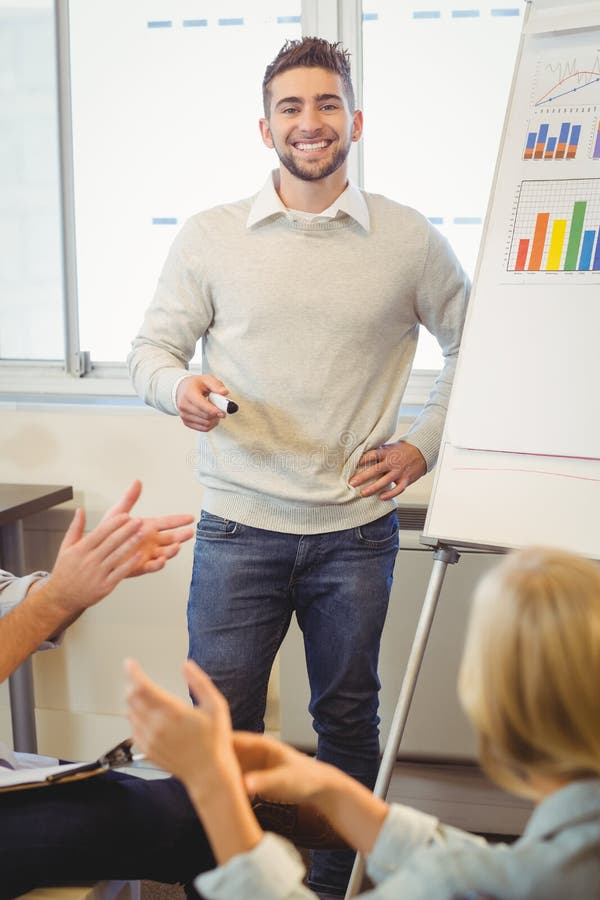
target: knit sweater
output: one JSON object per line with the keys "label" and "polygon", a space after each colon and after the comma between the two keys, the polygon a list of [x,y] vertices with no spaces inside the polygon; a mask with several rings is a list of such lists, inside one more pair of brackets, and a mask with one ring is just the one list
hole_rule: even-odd
{"label": "knit sweater", "polygon": [[360,526],[392,510],[396,502],[364,497],[348,483],[363,453],[388,441],[396,431],[399,409],[413,362],[420,323],[435,335],[444,353],[444,364],[427,403],[404,438],[420,450],[430,469],[437,458],[465,313],[468,281],[446,240],[418,212],[379,195],[364,193],[371,221],[368,231],[344,211],[331,220],[302,221],[282,212],[246,226],[254,198],[210,209],[188,219],[173,243],[155,293],[128,359],[135,388],[147,403],[169,414],[177,414],[172,392],[202,339],[203,371],[221,379],[241,408],[199,439],[196,461],[197,476],[205,487],[203,506],[207,511],[253,527],[299,534],[319,533]]}

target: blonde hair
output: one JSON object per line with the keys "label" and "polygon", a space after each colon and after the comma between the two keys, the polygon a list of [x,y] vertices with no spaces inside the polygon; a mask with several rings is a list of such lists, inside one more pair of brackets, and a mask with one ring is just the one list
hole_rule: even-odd
{"label": "blonde hair", "polygon": [[531,548],[512,553],[483,578],[476,589],[459,676],[459,696],[464,709],[478,732],[480,756],[483,767],[498,784],[519,795],[538,797],[531,776],[568,781],[579,778],[600,776],[600,565],[567,552],[544,548]]}

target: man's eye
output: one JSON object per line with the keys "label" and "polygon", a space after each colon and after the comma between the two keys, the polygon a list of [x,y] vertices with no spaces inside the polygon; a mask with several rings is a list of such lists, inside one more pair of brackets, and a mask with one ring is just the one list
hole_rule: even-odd
{"label": "man's eye", "polygon": [[324,104],[321,108],[322,110],[327,111],[333,111],[337,110],[338,107],[334,104]]}
{"label": "man's eye", "polygon": [[285,108],[281,111],[284,115],[288,115],[293,114],[297,112],[297,108],[293,107],[287,107],[289,108]]}

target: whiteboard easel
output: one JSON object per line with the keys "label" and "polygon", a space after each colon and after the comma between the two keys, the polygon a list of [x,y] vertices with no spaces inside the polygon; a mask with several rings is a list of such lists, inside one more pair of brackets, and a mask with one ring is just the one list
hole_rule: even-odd
{"label": "whiteboard easel", "polygon": [[[447,568],[459,560],[458,548],[498,552],[532,543],[555,545],[600,559],[600,483],[600,418],[596,371],[600,336],[600,263],[600,197],[600,0],[527,0],[527,8],[473,288],[423,539],[434,550],[433,567],[374,791],[376,797],[386,797]],[[364,861],[357,855],[345,899],[356,896],[363,881]],[[556,349],[566,344],[573,350],[566,373]],[[571,156],[559,154],[559,140],[566,130]],[[489,365],[494,351],[511,350],[499,365]],[[525,203],[535,207],[532,223],[525,218]],[[577,203],[580,229],[574,216],[566,217]],[[566,409],[574,411],[565,427]]]}

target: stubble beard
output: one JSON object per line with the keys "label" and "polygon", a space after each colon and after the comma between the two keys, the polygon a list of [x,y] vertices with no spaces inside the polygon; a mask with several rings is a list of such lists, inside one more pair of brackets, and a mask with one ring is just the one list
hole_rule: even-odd
{"label": "stubble beard", "polygon": [[340,143],[331,160],[323,160],[320,165],[309,161],[298,160],[289,152],[281,151],[275,144],[275,149],[280,162],[292,175],[304,181],[316,181],[330,176],[342,166],[348,157],[351,145],[351,139],[344,144]]}

